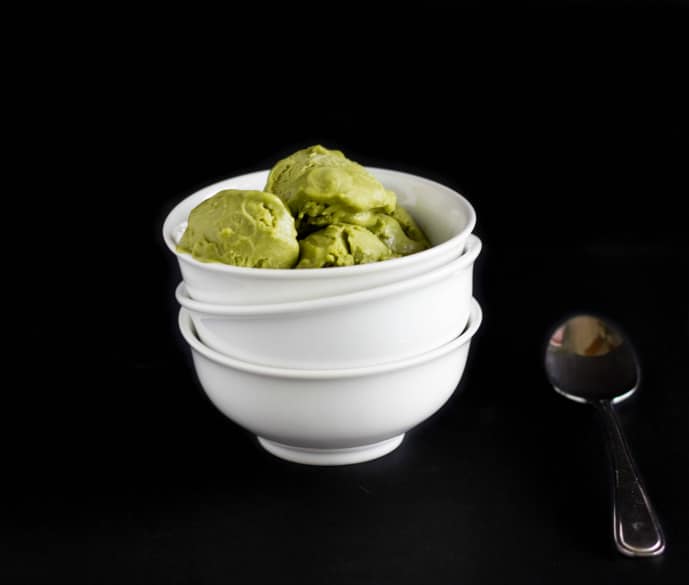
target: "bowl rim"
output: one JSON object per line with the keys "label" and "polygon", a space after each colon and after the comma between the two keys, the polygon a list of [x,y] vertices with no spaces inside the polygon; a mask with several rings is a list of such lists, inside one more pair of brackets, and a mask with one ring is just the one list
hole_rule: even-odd
{"label": "bowl rim", "polygon": [[162,228],[163,239],[168,249],[181,261],[203,270],[262,279],[282,279],[297,280],[324,279],[345,275],[364,274],[371,272],[382,272],[414,262],[420,262],[431,254],[439,254],[455,245],[474,230],[476,223],[476,213],[471,203],[460,193],[446,185],[418,175],[397,170],[378,167],[365,167],[368,171],[387,173],[400,177],[407,177],[450,192],[458,199],[465,209],[468,219],[466,224],[460,232],[444,242],[417,253],[376,263],[338,267],[328,267],[327,270],[316,268],[296,271],[292,268],[274,269],[235,266],[214,262],[202,262],[185,253],[178,251],[172,237],[173,230],[176,226],[172,224],[172,217],[190,199],[202,191],[221,190],[220,185],[231,180],[247,179],[254,176],[270,173],[270,169],[257,171],[229,177],[207,185],[194,191],[175,205],[165,218]]}
{"label": "bowl rim", "polygon": [[193,299],[189,296],[185,282],[181,281],[176,288],[175,297],[179,304],[192,312],[218,316],[265,316],[328,309],[348,304],[369,302],[373,300],[429,285],[473,265],[482,248],[482,242],[476,235],[470,234],[467,239],[467,247],[461,255],[447,263],[424,273],[398,281],[358,291],[320,298],[291,301],[279,303],[238,305],[209,303]]}
{"label": "bowl rim", "polygon": [[409,358],[370,366],[351,368],[318,370],[277,367],[246,362],[216,351],[203,344],[197,336],[189,311],[181,307],[178,316],[178,323],[181,334],[192,350],[197,352],[214,363],[237,370],[248,373],[270,377],[296,379],[324,379],[347,378],[369,376],[407,369],[437,359],[470,342],[482,322],[483,316],[481,307],[477,300],[472,297],[469,321],[462,333],[453,340],[437,348]]}

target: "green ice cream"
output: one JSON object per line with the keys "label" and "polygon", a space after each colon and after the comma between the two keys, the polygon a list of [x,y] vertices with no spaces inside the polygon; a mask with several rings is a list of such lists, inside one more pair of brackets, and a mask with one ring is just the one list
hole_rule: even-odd
{"label": "green ice cream", "polygon": [[395,254],[379,238],[366,228],[350,224],[332,224],[315,232],[300,241],[301,254],[297,268],[316,268],[336,266],[347,266],[375,262],[392,258]]}
{"label": "green ice cream", "polygon": [[281,199],[274,194],[257,191],[225,190],[204,201],[191,211],[188,220],[188,225],[178,245],[178,251],[189,253],[196,259],[206,262],[219,262],[238,266],[272,268],[292,268],[299,258],[299,246],[294,219]]}
{"label": "green ice cream", "polygon": [[333,266],[368,263],[414,253],[428,248],[430,244],[409,213],[397,205],[396,195],[387,189],[361,165],[347,159],[341,151],[331,150],[317,145],[299,151],[279,161],[270,172],[265,190],[276,194],[285,202],[294,216],[301,241],[299,268]]}
{"label": "green ice cream", "polygon": [[300,236],[317,228],[335,223],[347,223],[359,225],[367,225],[373,222],[373,213],[390,213],[396,208],[396,195],[387,189],[361,165],[347,159],[342,152],[317,145],[299,151],[279,161],[270,172],[265,190],[279,196],[288,206],[295,218]]}
{"label": "green ice cream", "polygon": [[375,221],[368,229],[390,248],[394,254],[403,256],[421,251],[430,247],[428,240],[409,213],[403,207],[398,207],[390,214],[376,214]]}
{"label": "green ice cream", "polygon": [[387,189],[361,165],[347,159],[342,152],[317,145],[301,150],[278,162],[270,172],[264,192],[232,190],[221,191],[192,210],[186,230],[178,245],[178,251],[189,253],[198,260],[250,267],[281,268],[312,268],[370,263],[415,253],[430,247],[428,240],[407,211],[397,205],[396,195]]}
{"label": "green ice cream", "polygon": [[368,228],[362,226],[344,223],[330,225],[323,229],[312,233],[300,241],[300,260],[296,268],[312,268],[370,263],[411,254],[425,249],[430,246],[425,236],[408,212],[399,206],[389,215],[381,213],[372,214],[372,222]]}

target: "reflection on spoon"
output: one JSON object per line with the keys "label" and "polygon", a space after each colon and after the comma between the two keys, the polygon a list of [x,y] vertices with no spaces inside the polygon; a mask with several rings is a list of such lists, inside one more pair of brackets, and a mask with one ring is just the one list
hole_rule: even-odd
{"label": "reflection on spoon", "polygon": [[553,334],[550,341],[551,346],[560,348],[565,351],[583,356],[596,356],[605,355],[623,343],[619,335],[600,320],[594,317],[582,314],[571,319],[564,325],[558,328]]}

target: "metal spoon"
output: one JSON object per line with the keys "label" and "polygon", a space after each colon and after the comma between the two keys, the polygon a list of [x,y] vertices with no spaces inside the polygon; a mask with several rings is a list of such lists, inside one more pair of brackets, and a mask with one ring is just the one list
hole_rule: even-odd
{"label": "metal spoon", "polygon": [[621,333],[599,318],[581,314],[566,321],[556,328],[550,339],[546,350],[545,363],[548,379],[558,393],[577,402],[592,404],[600,414],[606,430],[614,473],[613,510],[614,539],[618,550],[627,556],[642,557],[659,555],[665,550],[665,540],[660,525],[641,480],[613,406],[630,396],[637,390],[639,379],[639,367],[633,348]]}

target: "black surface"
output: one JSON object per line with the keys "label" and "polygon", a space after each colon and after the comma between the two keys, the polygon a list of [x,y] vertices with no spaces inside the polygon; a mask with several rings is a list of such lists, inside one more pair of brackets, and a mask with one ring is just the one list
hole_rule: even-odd
{"label": "black surface", "polygon": [[[18,283],[42,302],[8,366],[29,382],[7,396],[20,398],[26,417],[5,411],[7,485],[0,541],[0,582],[315,583],[681,583],[689,575],[689,397],[689,262],[687,228],[687,5],[683,3],[579,3],[490,9],[470,19],[446,16],[444,25],[414,12],[368,41],[362,57],[350,44],[325,40],[297,47],[289,34],[279,37],[274,59],[262,60],[238,31],[246,21],[204,35],[208,44],[198,44],[154,21],[126,26],[99,39],[97,66],[76,68],[74,94],[47,109],[51,128],[36,145],[62,161],[59,136],[71,136],[84,146],[61,170],[69,176],[58,190],[92,211],[96,226],[119,236],[96,245],[101,260],[51,264],[36,286]],[[476,267],[475,294],[486,313],[458,391],[440,412],[409,433],[400,449],[375,462],[339,468],[314,468],[286,463],[262,451],[253,437],[224,418],[203,396],[177,328],[173,291],[180,273],[159,237],[164,216],[178,200],[209,181],[267,167],[281,155],[316,142],[340,148],[360,163],[417,172],[464,192],[475,206],[484,247]],[[660,559],[623,559],[613,547],[609,479],[602,432],[591,410],[561,398],[547,384],[542,365],[545,342],[554,323],[579,310],[609,315],[630,334],[642,362],[641,391],[619,409],[625,430],[667,536],[668,550]],[[72,59],[57,60],[61,87],[69,87]],[[44,300],[54,286],[66,292],[52,303]],[[111,200],[126,211],[109,218]],[[94,48],[87,42],[74,55]]]}

